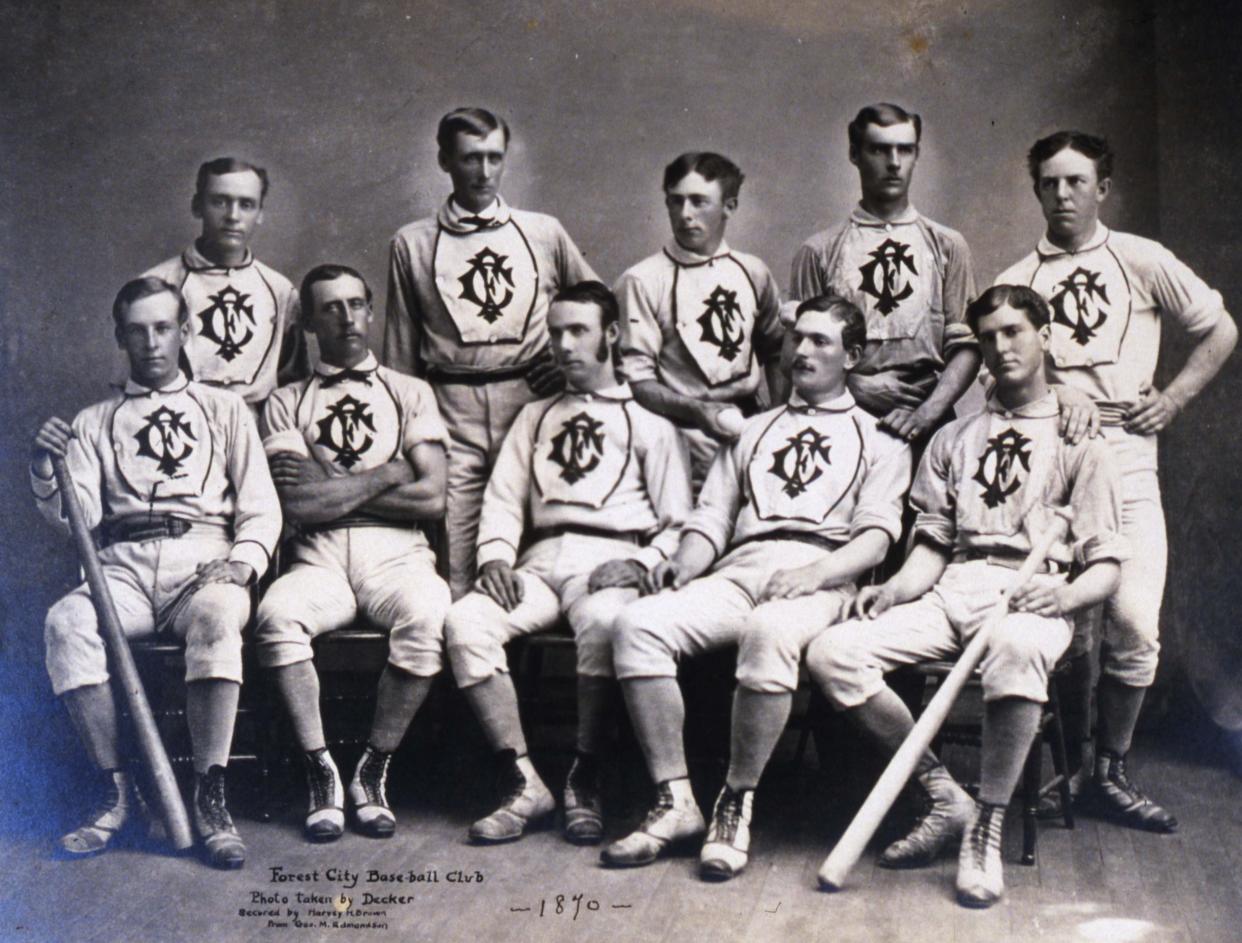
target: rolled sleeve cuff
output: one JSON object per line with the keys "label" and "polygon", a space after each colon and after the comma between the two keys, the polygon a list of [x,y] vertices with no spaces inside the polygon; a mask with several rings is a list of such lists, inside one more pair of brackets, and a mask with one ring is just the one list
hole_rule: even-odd
{"label": "rolled sleeve cuff", "polygon": [[32,464],[30,468],[30,482],[34,496],[41,501],[46,501],[55,496],[59,489],[55,477],[44,478],[38,474]]}
{"label": "rolled sleeve cuff", "polygon": [[968,325],[964,324],[949,324],[945,329],[943,344],[943,358],[947,362],[956,351],[963,348],[978,349],[978,340]]}
{"label": "rolled sleeve cuff", "polygon": [[717,560],[722,556],[727,545],[727,541],[723,535],[714,534],[709,530],[700,525],[696,524],[686,526],[682,531],[682,539],[689,533],[697,533],[709,542],[715,550]]}
{"label": "rolled sleeve cuff", "polygon": [[511,567],[515,564],[517,556],[516,548],[505,540],[500,538],[492,538],[479,544],[477,551],[477,564],[479,568],[490,562],[501,562]]}
{"label": "rolled sleeve cuff", "polygon": [[252,568],[256,580],[262,577],[268,568],[270,555],[266,548],[255,540],[243,540],[235,544],[229,554],[229,563],[245,563]]}
{"label": "rolled sleeve cuff", "polygon": [[851,522],[850,535],[851,540],[856,538],[868,529],[879,529],[887,535],[891,542],[895,542],[901,538],[901,522],[899,517],[895,519],[891,517],[877,514],[863,514],[855,517]]}
{"label": "rolled sleeve cuff", "polygon": [[941,516],[924,513],[920,513],[916,518],[914,529],[915,535],[924,537],[933,543],[943,547],[950,548],[954,547],[955,529],[951,523]]}
{"label": "rolled sleeve cuff", "polygon": [[1092,536],[1078,543],[1074,549],[1075,560],[1085,568],[1097,563],[1107,561],[1123,562],[1130,556],[1128,544],[1124,537],[1117,534]]}
{"label": "rolled sleeve cuff", "polygon": [[625,381],[632,384],[657,379],[656,360],[648,355],[631,352],[627,352],[621,357],[620,372]]}

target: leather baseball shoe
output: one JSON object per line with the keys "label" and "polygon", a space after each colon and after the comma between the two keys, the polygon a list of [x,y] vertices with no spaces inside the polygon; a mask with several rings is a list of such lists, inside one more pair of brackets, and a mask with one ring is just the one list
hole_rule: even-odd
{"label": "leather baseball shoe", "polygon": [[340,838],[344,829],[344,798],[339,772],[326,747],[303,754],[308,786],[308,811],[304,824],[304,834],[309,841],[316,843],[330,842]]}
{"label": "leather baseball shoe", "polygon": [[1001,839],[1005,806],[980,803],[967,828],[961,845],[956,883],[957,901],[964,906],[980,909],[992,906],[1003,894],[1003,867],[1001,857]]}
{"label": "leather baseball shoe", "polygon": [[471,825],[468,832],[470,841],[480,844],[493,844],[518,840],[530,828],[546,819],[555,810],[555,799],[537,774],[530,766],[531,777],[525,774],[509,750],[509,757],[502,760],[501,791],[505,798],[499,808]]}
{"label": "leather baseball shoe", "polygon": [[1093,788],[1095,801],[1114,819],[1124,825],[1153,832],[1172,833],[1178,830],[1178,821],[1171,813],[1145,795],[1138,787],[1129,780],[1126,770],[1126,758],[1111,751],[1101,750],[1096,758]]}
{"label": "leather baseball shoe", "polygon": [[716,802],[705,842],[700,855],[700,876],[707,880],[722,881],[730,879],[743,871],[747,863],[750,840],[750,827],[754,794],[754,789],[733,790],[726,783]]}
{"label": "leather baseball shoe", "polygon": [[563,834],[566,840],[577,845],[592,845],[600,843],[604,834],[597,762],[593,756],[577,754],[568,774],[563,794],[564,816]]}
{"label": "leather baseball shoe", "polygon": [[134,811],[133,804],[133,787],[128,774],[119,770],[113,770],[102,774],[106,779],[104,794],[83,824],[61,837],[57,844],[58,853],[63,857],[72,859],[89,857],[105,851],[128,824]]}
{"label": "leather baseball shoe", "polygon": [[206,860],[213,867],[220,869],[239,869],[245,864],[246,850],[226,807],[225,786],[225,767],[213,764],[206,773],[196,774],[193,802],[193,816],[195,827],[203,841]]}
{"label": "leather baseball shoe", "polygon": [[368,744],[359,760],[347,792],[357,830],[364,835],[377,838],[387,838],[393,836],[396,822],[386,795],[386,784],[392,753],[377,750]]}
{"label": "leather baseball shoe", "polygon": [[941,764],[919,775],[917,782],[925,795],[925,810],[905,837],[891,844],[880,856],[877,862],[882,867],[893,869],[923,867],[935,861],[943,850],[959,841],[974,811],[974,801],[956,782]]}
{"label": "leather baseball shoe", "polygon": [[611,867],[632,867],[650,864],[673,845],[696,839],[706,831],[706,825],[687,783],[683,797],[676,799],[668,781],[657,785],[657,801],[636,831],[606,847],[601,853],[601,863]]}

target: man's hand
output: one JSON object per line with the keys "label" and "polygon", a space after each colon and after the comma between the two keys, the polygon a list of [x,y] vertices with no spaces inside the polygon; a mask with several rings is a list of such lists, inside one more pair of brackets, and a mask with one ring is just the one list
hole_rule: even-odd
{"label": "man's hand", "polygon": [[34,442],[33,458],[36,474],[45,479],[51,478],[53,474],[51,456],[65,457],[70,441],[75,435],[70,425],[58,417],[53,416],[45,421],[36,434]]}
{"label": "man's hand", "polygon": [[723,442],[733,441],[739,433],[744,418],[736,405],[728,403],[705,402],[700,404],[699,428],[706,433]]}
{"label": "man's hand", "polygon": [[273,481],[278,488],[289,488],[324,480],[329,477],[327,471],[317,462],[309,457],[288,451],[281,451],[269,457],[269,465]]}
{"label": "man's hand", "polygon": [[1130,433],[1141,435],[1150,435],[1162,431],[1181,411],[1180,405],[1167,392],[1152,390],[1147,392],[1135,407],[1130,409],[1126,415],[1124,427]]}
{"label": "man's hand", "polygon": [[592,593],[607,588],[639,587],[643,578],[647,572],[647,568],[637,560],[630,559],[606,561],[596,567],[589,576],[588,589]]}
{"label": "man's hand", "polygon": [[851,605],[851,615],[857,618],[866,619],[874,619],[893,607],[896,602],[895,593],[885,583],[878,586],[869,586],[861,589]]}
{"label": "man's hand", "polygon": [[897,409],[916,410],[925,400],[927,394],[918,386],[904,381],[894,372],[863,376],[851,371],[847,376],[847,384],[850,391],[860,406],[873,414],[881,414],[886,415]]}
{"label": "man's hand", "polygon": [[198,565],[195,580],[195,590],[210,583],[230,583],[245,587],[249,585],[254,578],[255,573],[252,567],[247,563],[222,559],[216,559]]}
{"label": "man's hand", "polygon": [[566,383],[564,374],[554,357],[550,349],[545,348],[533,359],[531,367],[525,378],[529,387],[539,398],[551,396],[564,390]]}
{"label": "man's hand", "polygon": [[521,603],[524,593],[524,587],[521,579],[508,564],[501,561],[490,561],[482,566],[476,582],[476,589],[491,598],[506,611],[512,611]]}
{"label": "man's hand", "polygon": [[891,432],[896,436],[907,441],[914,441],[928,434],[940,417],[931,415],[925,404],[914,410],[903,408],[894,409],[880,419],[878,425]]}
{"label": "man's hand", "polygon": [[1063,594],[1064,584],[1051,585],[1044,583],[1027,582],[1012,595],[1009,602],[1009,608],[1016,612],[1027,612],[1049,618],[1063,617],[1069,612],[1064,602]]}
{"label": "man's hand", "polygon": [[1094,437],[1100,434],[1100,417],[1098,409],[1094,401],[1081,391],[1062,385],[1055,385],[1053,389],[1059,403],[1059,433],[1063,439],[1071,445],[1076,445],[1085,437]]}
{"label": "man's hand", "polygon": [[820,590],[824,581],[817,563],[811,563],[796,568],[778,571],[770,578],[761,595],[761,601],[796,598],[812,594]]}
{"label": "man's hand", "polygon": [[686,581],[681,577],[680,564],[674,559],[662,561],[644,575],[639,585],[640,595],[649,595],[657,593],[667,588],[679,589]]}

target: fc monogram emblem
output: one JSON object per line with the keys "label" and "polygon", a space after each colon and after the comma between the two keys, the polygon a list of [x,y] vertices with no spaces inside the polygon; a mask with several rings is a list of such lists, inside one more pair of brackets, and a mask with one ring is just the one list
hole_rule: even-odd
{"label": "fc monogram emblem", "polygon": [[871,260],[860,267],[862,277],[861,290],[877,300],[876,308],[882,315],[887,315],[898,308],[901,301],[913,294],[913,287],[903,275],[903,269],[911,275],[918,275],[913,259],[909,253],[908,245],[889,239],[868,254]]}
{"label": "fc monogram emblem", "polygon": [[373,418],[366,404],[347,394],[327,408],[328,415],[316,423],[320,432],[315,444],[322,445],[334,453],[334,461],[345,469],[351,468],[372,445],[374,437],[370,433],[376,432]]}
{"label": "fc monogram emblem", "polygon": [[1021,479],[1018,475],[1016,465],[1020,464],[1023,470],[1029,471],[1031,440],[1011,428],[988,440],[987,446],[980,458],[977,471],[972,478],[983,486],[982,499],[989,508],[996,508],[1021,486]]}
{"label": "fc monogram emblem", "polygon": [[1083,347],[1092,339],[1107,320],[1107,311],[1099,304],[1109,305],[1107,287],[1100,282],[1101,274],[1079,267],[1057,285],[1058,290],[1050,300],[1053,313],[1053,321],[1071,329],[1072,339]]}
{"label": "fc monogram emblem", "polygon": [[249,295],[241,292],[229,285],[218,292],[208,296],[212,304],[197,313],[201,322],[200,335],[218,344],[217,355],[229,363],[241,354],[254,335],[255,318]]}
{"label": "fc monogram emblem", "polygon": [[731,362],[739,355],[744,338],[742,332],[742,311],[737,302],[737,292],[717,286],[704,301],[704,312],[696,321],[702,328],[701,339],[718,347],[720,358]]}
{"label": "fc monogram emblem", "polygon": [[784,482],[782,489],[790,498],[795,498],[804,493],[811,483],[823,475],[820,460],[829,465],[831,445],[829,437],[820,435],[816,430],[808,426],[795,435],[787,437],[787,445],[773,453],[773,463],[769,472]]}
{"label": "fc monogram emblem", "polygon": [[561,468],[560,477],[572,485],[579,481],[600,464],[604,447],[603,424],[585,412],[581,412],[562,423],[562,429],[552,438],[549,458]]}
{"label": "fc monogram emblem", "polygon": [[489,324],[499,320],[514,296],[514,285],[512,267],[505,264],[508,260],[507,256],[500,255],[485,247],[469,260],[471,268],[458,279],[462,287],[459,297],[478,306],[478,315]]}
{"label": "fc monogram emblem", "polygon": [[161,474],[168,478],[174,478],[184,461],[193,453],[193,446],[189,443],[197,440],[185,418],[185,414],[171,409],[165,405],[144,417],[145,425],[136,432],[134,437],[138,443],[137,455],[154,460]]}

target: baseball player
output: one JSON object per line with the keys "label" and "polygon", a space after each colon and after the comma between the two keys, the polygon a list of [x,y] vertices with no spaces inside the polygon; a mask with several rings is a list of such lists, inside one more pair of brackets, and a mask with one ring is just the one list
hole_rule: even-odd
{"label": "baseball player", "polygon": [[552,351],[568,382],[565,393],[524,406],[503,444],[484,497],[478,549],[479,577],[475,591],[453,604],[446,619],[447,650],[455,677],[498,755],[504,799],[498,809],[470,826],[470,840],[482,843],[510,842],[554,809],[555,801],[530,762],[503,647],[509,639],[553,628],[564,614],[576,638],[578,675],[578,750],[564,789],[564,838],[576,844],[598,843],[602,836],[597,757],[612,688],[611,630],[620,606],[637,596],[639,581],[672,552],[691,503],[686,449],[673,425],[636,404],[628,386],[618,380],[611,355],[619,336],[617,300],[603,284],[585,281],[556,294],[547,319]]}
{"label": "baseball player", "polygon": [[[1028,169],[1048,227],[1036,250],[999,276],[1001,281],[1032,286],[1050,305],[1052,317],[1048,373],[1063,400],[1075,390],[1090,412],[1092,432],[1101,431],[1123,475],[1124,532],[1137,552],[1123,564],[1120,585],[1103,609],[1103,652],[1097,697],[1098,727],[1094,752],[1090,743],[1091,633],[1076,640],[1072,671],[1078,693],[1070,719],[1072,752],[1082,754],[1081,768],[1070,784],[1076,794],[1091,780],[1093,797],[1120,822],[1158,832],[1173,832],[1178,825],[1174,816],[1148,797],[1128,778],[1125,762],[1146,689],[1154,680],[1158,659],[1159,614],[1166,574],[1167,546],[1157,473],[1157,436],[1217,374],[1236,344],[1237,332],[1220,296],[1163,246],[1142,237],[1110,230],[1099,221],[1099,210],[1111,190],[1113,153],[1105,139],[1075,131],[1060,131],[1036,142],[1028,154]],[[1170,320],[1191,336],[1194,346],[1184,365],[1162,391],[1153,385],[1162,325]]]}
{"label": "baseball player", "polygon": [[194,380],[238,393],[257,411],[279,381],[286,382],[306,373],[308,354],[298,329],[297,293],[287,278],[255,259],[249,246],[263,218],[263,204],[269,184],[265,169],[235,158],[221,157],[200,165],[190,210],[201,223],[201,235],[181,253],[143,273],[176,285],[190,309],[190,341],[185,350]]}
{"label": "baseball player", "polygon": [[[1069,536],[1052,549],[1044,569],[1012,594],[1009,612],[994,622],[981,666],[984,708],[979,801],[975,804],[929,750],[922,756],[916,775],[933,803],[908,836],[886,849],[879,862],[887,867],[913,867],[931,862],[943,847],[964,834],[957,873],[957,898],[964,906],[988,907],[1002,895],[1001,832],[1004,814],[1038,728],[1050,671],[1071,641],[1070,613],[1104,599],[1116,585],[1126,545],[1121,537],[1121,483],[1106,447],[1091,439],[1072,446],[1059,434],[1059,403],[1046,382],[1043,360],[1049,341],[1048,306],[1028,287],[997,285],[969,305],[967,315],[997,385],[983,412],[951,423],[935,434],[923,456],[910,499],[916,511],[915,544],[901,569],[888,582],[861,590],[853,607],[859,618],[830,628],[809,646],[808,671],[827,696],[887,752],[895,752],[914,726],[910,710],[884,681],[884,674],[900,665],[954,657],[985,623],[1040,533],[1055,519],[1050,509],[1069,506],[1074,514]],[[1070,583],[1064,575],[1073,563],[1080,572]]]}
{"label": "baseball player", "polygon": [[[37,433],[30,479],[39,509],[52,525],[67,529],[50,458],[63,456],[89,524],[97,529],[100,560],[125,633],[133,638],[166,632],[185,641],[187,718],[193,750],[194,782],[192,816],[209,864],[221,868],[242,867],[246,851],[225,805],[225,774],[242,677],[241,634],[250,614],[250,586],[266,570],[281,529],[280,509],[251,413],[239,396],[187,380],[177,363],[190,334],[188,308],[174,285],[146,276],[123,285],[114,302],[115,337],[130,361],[130,378],[122,391],[78,413],[71,425],[53,416]],[[117,718],[104,649],[88,587],[83,584],[51,606],[45,624],[46,660],[53,690],[64,702],[80,738],[103,783],[103,798],[85,822],[59,840],[61,854],[79,858],[104,851],[135,815],[137,803],[130,774],[122,768]]]}
{"label": "baseball player", "polygon": [[706,878],[725,879],[741,871],[747,862],[753,793],[789,714],[802,652],[812,637],[846,613],[857,577],[880,562],[900,530],[902,498],[911,480],[909,446],[879,429],[877,421],[857,405],[847,388],[847,374],[859,362],[866,340],[864,315],[851,303],[833,295],[802,302],[793,329],[792,394],[787,404],[748,419],[737,441],[720,449],[675,555],[643,578],[647,596],[627,606],[618,619],[614,639],[615,670],[658,794],[656,804],[636,831],[605,848],[601,857],[606,866],[648,865],[674,843],[702,836],[706,824],[690,789],[683,743],[684,704],[676,676],[678,660],[737,642],[739,648],[729,770],[702,849],[699,869]]}
{"label": "baseball player", "polygon": [[375,712],[367,744],[346,793],[359,832],[374,837],[392,836],[396,823],[385,792],[389,763],[442,664],[443,618],[450,602],[447,584],[436,574],[434,555],[419,524],[444,515],[448,437],[429,386],[423,381],[380,366],[366,344],[372,314],[370,289],[358,271],[342,265],[319,265],[306,274],[300,289],[301,307],[319,344],[320,360],[311,377],[280,388],[268,401],[263,414],[264,445],[287,520],[297,525],[298,535],[288,548],[290,567],[269,589],[260,603],[256,636],[259,661],[272,672],[305,758],[310,800],[304,832],[311,841],[332,841],[343,833],[345,797],[337,768],[325,745],[311,641],[315,635],[349,625],[359,613],[389,633],[389,657],[378,684]]}
{"label": "baseball player", "polygon": [[731,441],[741,428],[742,415],[757,412],[765,369],[777,401],[783,401],[787,385],[779,368],[782,337],[779,291],[766,265],[756,257],[730,249],[724,240],[727,221],[736,212],[743,174],[729,159],[711,152],[689,152],[681,155],[664,170],[663,191],[673,237],[662,250],[625,271],[615,287],[622,311],[622,371],[640,405],[679,424],[689,443],[695,487],[700,486],[721,441]]}
{"label": "baseball player", "polygon": [[555,217],[510,208],[499,194],[510,135],[506,122],[482,108],[459,108],[442,117],[437,134],[440,166],[452,179],[453,192],[436,215],[404,226],[392,239],[383,361],[388,366],[430,381],[451,436],[447,520],[451,588],[456,599],[472,585],[479,514],[483,491],[505,434],[522,405],[561,389],[564,383],[547,349],[546,317],[549,300],[559,288],[596,277]]}
{"label": "baseball player", "polygon": [[849,389],[861,406],[881,420],[882,427],[909,441],[921,441],[950,415],[952,407],[977,374],[980,354],[964,318],[965,306],[975,294],[970,252],[961,234],[923,216],[910,203],[909,188],[919,155],[922,123],[920,116],[885,102],[862,108],[848,127],[850,161],[858,169],[862,198],[845,223],[812,236],[799,250],[792,265],[791,296],[800,300],[832,290],[857,304],[866,314],[868,343],[858,367],[850,373]]}

